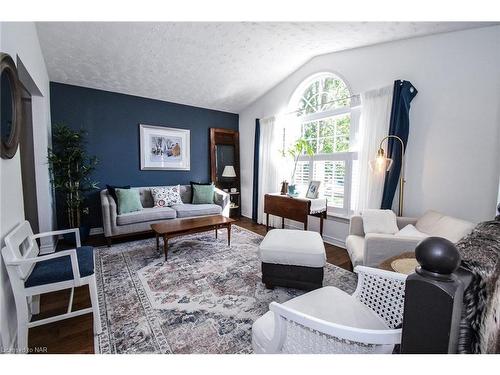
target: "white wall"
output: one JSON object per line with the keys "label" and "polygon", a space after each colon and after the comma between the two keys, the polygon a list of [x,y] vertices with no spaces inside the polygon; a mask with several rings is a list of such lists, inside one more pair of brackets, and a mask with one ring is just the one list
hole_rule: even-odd
{"label": "white wall", "polygon": [[[41,231],[51,230],[53,218],[51,205],[52,201],[50,191],[49,178],[46,161],[46,151],[50,136],[49,79],[40,47],[36,29],[34,23],[1,23],[0,24],[0,52],[8,53],[17,64],[18,58],[22,62],[41,95],[32,97],[33,120],[35,143],[35,158],[36,170],[39,223]],[[8,160],[0,159],[0,175],[1,179],[0,190],[0,245],[4,246],[3,238],[10,231],[20,222],[24,220],[24,214],[20,157],[19,150],[13,159]],[[15,307],[5,267],[0,258],[0,329],[2,348],[9,349],[16,332]]]}
{"label": "white wall", "polygon": [[[500,104],[500,26],[484,28],[436,35],[388,43],[315,57],[240,113],[242,212],[244,216],[251,216],[253,165],[253,153],[255,118],[263,118],[285,110],[291,95],[300,82],[313,73],[324,71],[336,72],[348,82],[354,94],[391,84],[397,79],[410,80],[420,92],[412,102],[409,144],[407,152],[405,215],[410,216],[421,215],[426,209],[434,209],[475,222],[492,218],[495,212],[500,154],[499,150]],[[344,241],[347,231],[347,224],[338,225],[334,220],[326,223],[325,233],[330,240]]]}

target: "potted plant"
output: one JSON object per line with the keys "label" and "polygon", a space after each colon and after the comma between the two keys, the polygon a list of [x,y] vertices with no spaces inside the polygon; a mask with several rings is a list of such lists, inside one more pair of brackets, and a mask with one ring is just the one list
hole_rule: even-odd
{"label": "potted plant", "polygon": [[299,158],[302,155],[306,154],[311,157],[314,155],[314,151],[310,144],[302,136],[288,149],[288,153],[294,160],[294,166],[291,179],[291,183],[288,186],[288,192],[290,196],[297,196],[298,192],[296,188],[295,179],[295,175]]}
{"label": "potted plant", "polygon": [[[86,142],[85,137],[86,133],[82,130],[76,131],[71,129],[65,125],[55,125],[53,129],[52,138],[53,147],[48,149],[48,159],[52,186],[63,202],[69,228],[79,228],[82,242],[88,237],[90,230],[90,226],[82,224],[82,215],[88,215],[90,209],[85,206],[86,197],[86,193],[93,190],[98,189],[97,183],[91,179],[91,175],[97,165],[98,161],[95,156],[88,156],[85,147]],[[75,240],[68,235],[68,240]]]}

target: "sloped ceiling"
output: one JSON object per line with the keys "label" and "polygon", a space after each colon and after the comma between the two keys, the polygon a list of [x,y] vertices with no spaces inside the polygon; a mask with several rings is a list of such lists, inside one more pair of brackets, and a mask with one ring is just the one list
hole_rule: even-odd
{"label": "sloped ceiling", "polygon": [[371,23],[349,22],[315,23],[240,23],[195,22],[191,23],[132,23],[112,22],[96,23],[74,22],[68,23],[48,22],[37,24],[40,41],[51,81],[76,85],[237,113],[244,108],[314,56],[322,54],[406,38],[484,26],[489,24],[468,22],[423,22],[381,22]]}

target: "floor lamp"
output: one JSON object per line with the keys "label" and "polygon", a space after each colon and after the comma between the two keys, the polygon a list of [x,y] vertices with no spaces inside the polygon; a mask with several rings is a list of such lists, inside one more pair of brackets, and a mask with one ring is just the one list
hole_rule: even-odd
{"label": "floor lamp", "polygon": [[404,173],[404,160],[405,148],[403,140],[399,137],[394,135],[388,135],[381,140],[377,154],[376,159],[369,162],[371,170],[377,173],[384,173],[390,170],[393,164],[393,160],[385,155],[384,149],[382,147],[383,142],[387,139],[392,138],[397,139],[401,144],[401,168],[399,184],[400,187],[399,192],[399,201],[398,216],[403,216],[404,192],[404,186],[405,182]]}

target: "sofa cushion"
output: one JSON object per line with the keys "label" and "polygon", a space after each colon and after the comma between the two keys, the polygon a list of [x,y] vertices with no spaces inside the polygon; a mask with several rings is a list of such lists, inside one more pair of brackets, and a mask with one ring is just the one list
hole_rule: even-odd
{"label": "sofa cushion", "polygon": [[429,210],[425,212],[423,216],[418,219],[415,225],[416,229],[420,231],[421,232],[429,234],[433,229],[437,223],[444,215],[438,212],[431,210]]}
{"label": "sofa cushion", "polygon": [[[74,278],[72,269],[70,256],[65,256],[56,258],[36,263],[31,273],[25,283],[25,287],[31,287],[53,283],[71,280]],[[85,277],[94,274],[94,248],[89,246],[84,246],[76,249],[78,265],[79,267],[80,277]]]}
{"label": "sofa cushion", "polygon": [[475,225],[470,222],[449,216],[446,216],[438,212],[430,210],[425,213],[416,223],[416,227],[419,231],[429,235],[430,236],[436,236],[445,238],[455,243],[471,232]]}
{"label": "sofa cushion", "polygon": [[187,203],[189,204],[175,205],[171,207],[177,212],[177,217],[181,218],[198,216],[215,215],[221,214],[222,209],[219,205],[213,204],[191,204]]}
{"label": "sofa cushion", "polygon": [[126,225],[157,220],[168,219],[172,219],[176,218],[176,211],[169,207],[158,207],[154,208],[145,208],[140,211],[133,212],[122,214],[117,216],[117,226]]}
{"label": "sofa cushion", "polygon": [[443,216],[436,224],[429,233],[432,236],[437,236],[445,238],[449,240],[454,243],[458,242],[462,238],[469,234],[473,229],[475,225],[473,223],[463,220],[449,216]]}
{"label": "sofa cushion", "polygon": [[417,229],[416,229],[414,225],[410,224],[408,224],[403,228],[396,233],[395,236],[402,237],[426,238],[430,236],[429,235],[425,233],[421,232]]}
{"label": "sofa cushion", "polygon": [[281,229],[274,229],[267,233],[264,239],[259,246],[259,255],[262,262],[267,263],[289,265],[312,267],[324,267],[326,260],[325,249],[322,238],[317,232],[297,230]]}

